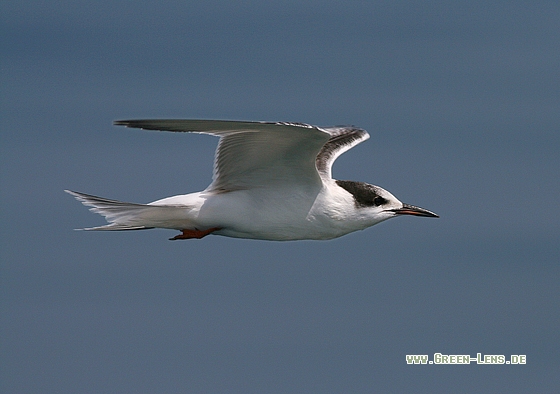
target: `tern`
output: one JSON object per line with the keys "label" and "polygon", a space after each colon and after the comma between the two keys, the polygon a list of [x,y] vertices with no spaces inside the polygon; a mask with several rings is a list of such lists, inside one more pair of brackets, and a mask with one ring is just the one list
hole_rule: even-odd
{"label": "tern", "polygon": [[294,240],[328,240],[369,227],[391,218],[406,215],[438,218],[435,213],[419,207],[403,203],[381,187],[362,182],[332,179],[331,169],[336,157],[369,138],[369,134],[363,129],[351,126],[321,127],[300,123],[210,120],[151,119],[114,121],[115,125],[151,130],[208,134],[220,137],[215,155],[212,183],[203,191],[164,198],[147,204],[128,203],[66,190],[94,212],[103,215],[110,224],[83,230],[134,230],[159,228],[180,230],[180,234],[170,239],[199,239],[211,234],[240,238],[283,241]]}

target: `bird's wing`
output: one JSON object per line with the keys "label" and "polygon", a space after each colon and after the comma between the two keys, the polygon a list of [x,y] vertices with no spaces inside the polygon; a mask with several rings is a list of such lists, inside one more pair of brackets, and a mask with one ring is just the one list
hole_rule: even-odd
{"label": "bird's wing", "polygon": [[126,120],[114,122],[116,125],[153,130],[180,132],[191,132],[215,135],[220,137],[215,157],[213,181],[207,190],[226,191],[272,186],[280,184],[298,184],[319,187],[324,172],[317,171],[316,162],[320,151],[326,159],[321,161],[321,168],[329,167],[337,156],[358,142],[336,142],[334,139],[350,133],[337,132],[338,128],[324,129],[302,123],[266,122],[250,122],[207,120]]}
{"label": "bird's wing", "polygon": [[366,140],[370,137],[368,133],[362,129],[350,126],[342,126],[338,127],[322,128],[331,136],[322,148],[316,158],[316,167],[321,177],[329,179],[332,177],[331,170],[333,164],[336,158],[353,147]]}

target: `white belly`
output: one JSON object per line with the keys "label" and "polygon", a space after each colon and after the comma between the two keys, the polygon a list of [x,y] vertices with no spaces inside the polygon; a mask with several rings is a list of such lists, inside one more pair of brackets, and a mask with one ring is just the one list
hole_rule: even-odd
{"label": "white belly", "polygon": [[253,189],[249,191],[239,191],[217,194],[209,198],[201,205],[196,220],[201,229],[205,228],[218,227],[223,228],[213,234],[232,237],[271,240],[331,239],[366,227],[348,221],[346,215],[338,210],[334,210],[324,204],[325,199],[322,193],[309,193],[303,194],[274,192]]}
{"label": "white belly", "polygon": [[317,190],[285,189],[252,189],[220,193],[206,192],[170,197],[151,203],[151,205],[182,205],[186,208],[172,226],[157,226],[178,229],[197,229],[202,230],[215,227],[222,228],[212,234],[231,237],[270,240],[332,239],[368,227],[373,224],[352,220],[354,201],[346,192],[334,195],[324,188]]}

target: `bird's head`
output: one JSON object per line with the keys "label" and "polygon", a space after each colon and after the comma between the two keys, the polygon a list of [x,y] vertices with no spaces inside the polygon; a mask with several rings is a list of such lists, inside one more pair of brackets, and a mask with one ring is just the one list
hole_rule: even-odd
{"label": "bird's head", "polygon": [[378,186],[373,185],[361,182],[347,181],[338,181],[337,179],[336,184],[344,189],[352,195],[357,209],[367,214],[367,216],[373,218],[377,222],[401,215],[409,215],[439,218],[437,214],[419,207],[403,203],[388,191]]}

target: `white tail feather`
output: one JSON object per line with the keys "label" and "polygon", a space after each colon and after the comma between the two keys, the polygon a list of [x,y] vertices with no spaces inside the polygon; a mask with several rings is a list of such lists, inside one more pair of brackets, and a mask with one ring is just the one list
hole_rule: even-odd
{"label": "white tail feather", "polygon": [[[184,223],[186,218],[185,213],[189,211],[191,207],[186,206],[168,205],[161,205],[161,206],[123,202],[68,190],[64,190],[73,196],[84,205],[91,207],[90,211],[97,213],[105,217],[109,224],[102,226],[82,229],[84,230],[133,230],[148,229],[158,227],[180,229],[185,228],[179,222]],[[177,225],[172,224],[177,221]]]}

